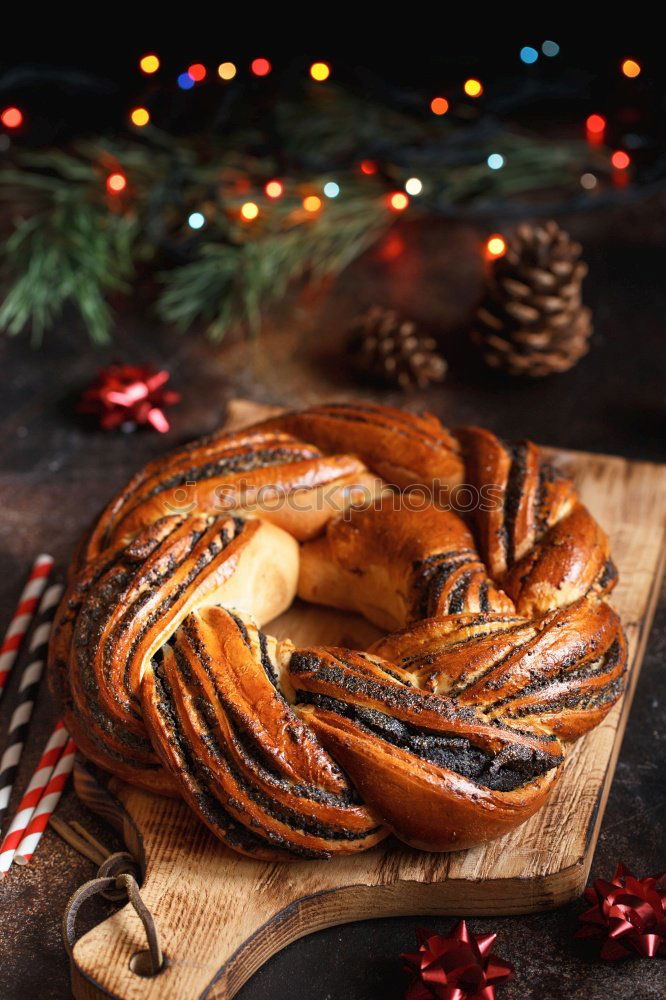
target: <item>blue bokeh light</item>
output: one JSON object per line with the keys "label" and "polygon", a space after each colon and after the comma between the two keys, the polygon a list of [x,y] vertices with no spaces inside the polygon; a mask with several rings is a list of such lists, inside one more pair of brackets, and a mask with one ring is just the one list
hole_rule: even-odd
{"label": "blue bokeh light", "polygon": [[560,46],[555,42],[551,40],[547,40],[542,43],[541,49],[544,55],[548,57],[554,57],[558,55],[560,51]]}
{"label": "blue bokeh light", "polygon": [[493,153],[488,156],[487,160],[487,164],[490,169],[497,170],[503,167],[505,162],[504,158],[501,154],[497,153]]}
{"label": "blue bokeh light", "polygon": [[183,90],[188,90],[194,88],[195,82],[189,74],[186,72],[180,74],[177,79],[178,87]]}
{"label": "blue bokeh light", "polygon": [[329,181],[324,185],[323,190],[326,197],[330,198],[334,198],[338,196],[340,192],[340,188],[338,184],[333,181]]}
{"label": "blue bokeh light", "polygon": [[191,228],[196,230],[200,229],[204,226],[205,222],[205,218],[203,214],[199,212],[195,212],[190,215],[188,219],[188,223]]}
{"label": "blue bokeh light", "polygon": [[527,64],[532,64],[536,62],[539,56],[538,50],[530,46],[523,46],[520,51],[520,57],[521,61]]}

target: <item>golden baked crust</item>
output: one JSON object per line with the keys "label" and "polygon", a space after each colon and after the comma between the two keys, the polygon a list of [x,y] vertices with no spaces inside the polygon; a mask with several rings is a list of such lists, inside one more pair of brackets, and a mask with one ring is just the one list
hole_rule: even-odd
{"label": "golden baked crust", "polygon": [[[500,835],[528,818],[542,804],[560,774],[567,744],[600,722],[623,691],[627,648],[618,617],[603,600],[617,580],[606,537],[565,477],[560,476],[529,441],[511,446],[481,427],[448,432],[434,419],[366,403],[325,405],[271,419],[245,431],[214,434],[146,466],[109,504],[79,547],[55,622],[49,653],[50,678],[80,751],[102,767],[146,789],[184,797],[198,816],[232,849],[260,858],[325,858],[366,849],[390,833],[423,850],[456,850]],[[287,608],[297,592],[305,600],[358,612],[391,632],[365,652],[331,647],[298,648],[265,635],[259,628]],[[474,512],[464,516],[448,508],[457,488],[475,496]]]}
{"label": "golden baked crust", "polygon": [[365,402],[361,403],[337,403],[318,406],[272,418],[259,425],[266,430],[285,431],[317,445],[327,452],[351,452],[359,456],[365,464],[387,482],[403,489],[419,486],[431,487],[435,483],[445,487],[454,487],[462,481],[465,472],[458,441],[430,414],[419,416],[394,408]]}

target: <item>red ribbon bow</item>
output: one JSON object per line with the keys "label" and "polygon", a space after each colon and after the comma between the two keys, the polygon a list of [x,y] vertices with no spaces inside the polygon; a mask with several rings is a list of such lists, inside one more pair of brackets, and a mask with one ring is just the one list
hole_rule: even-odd
{"label": "red ribbon bow", "polygon": [[405,961],[404,970],[412,974],[413,978],[405,994],[405,1000],[495,1000],[495,984],[513,977],[513,967],[490,952],[497,934],[473,935],[463,919],[454,928],[449,937],[433,934],[423,929],[416,930],[419,949],[416,953],[406,953],[401,956]]}
{"label": "red ribbon bow", "polygon": [[666,871],[654,877],[638,879],[620,862],[611,883],[599,878],[585,890],[584,897],[593,906],[579,917],[582,926],[576,933],[576,937],[607,937],[601,949],[601,958],[613,961],[624,958],[635,952],[642,957],[666,957]]}
{"label": "red ribbon bow", "polygon": [[148,424],[162,434],[169,430],[169,423],[162,408],[180,402],[180,394],[164,388],[170,376],[165,370],[155,372],[151,367],[116,364],[101,370],[95,383],[85,390],[77,408],[80,412],[98,415],[102,429],[113,429],[119,426]]}

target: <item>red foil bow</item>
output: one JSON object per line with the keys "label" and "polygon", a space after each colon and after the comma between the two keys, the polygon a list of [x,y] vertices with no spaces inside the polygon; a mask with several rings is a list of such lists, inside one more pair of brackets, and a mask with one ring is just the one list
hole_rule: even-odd
{"label": "red foil bow", "polygon": [[163,434],[170,429],[163,408],[179,402],[181,397],[177,392],[164,388],[170,376],[165,370],[155,372],[151,367],[116,364],[100,371],[97,380],[83,393],[77,408],[79,412],[96,415],[103,429],[108,430],[127,425],[131,427],[146,424]]}
{"label": "red foil bow", "polygon": [[495,984],[513,977],[513,967],[490,952],[497,934],[473,935],[463,919],[454,928],[449,936],[441,936],[422,929],[417,930],[418,952],[401,955],[405,962],[404,971],[411,973],[413,978],[405,994],[405,1000],[495,1000]]}
{"label": "red foil bow", "polygon": [[620,862],[611,883],[599,878],[585,890],[584,899],[593,906],[579,917],[582,927],[576,933],[576,937],[605,937],[600,957],[613,961],[637,954],[642,957],[666,957],[666,872],[656,876],[638,879]]}

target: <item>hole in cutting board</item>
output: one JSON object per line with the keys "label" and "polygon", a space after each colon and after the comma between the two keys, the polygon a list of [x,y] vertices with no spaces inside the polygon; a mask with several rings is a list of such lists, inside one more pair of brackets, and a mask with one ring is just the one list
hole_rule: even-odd
{"label": "hole in cutting board", "polygon": [[162,963],[159,969],[153,973],[152,966],[151,955],[149,949],[145,949],[136,952],[130,957],[129,964],[130,970],[137,975],[146,978],[151,978],[160,974],[165,968],[167,964],[166,956],[163,955]]}

